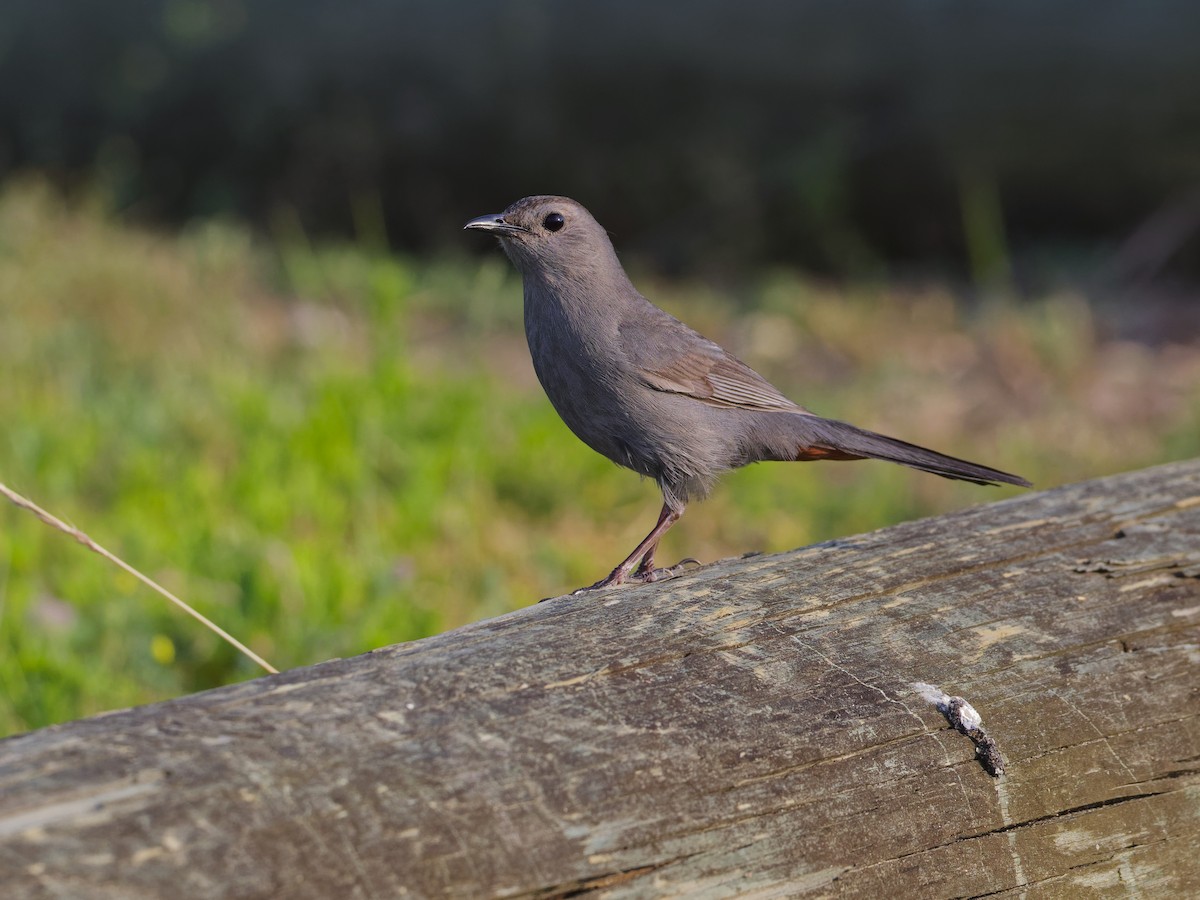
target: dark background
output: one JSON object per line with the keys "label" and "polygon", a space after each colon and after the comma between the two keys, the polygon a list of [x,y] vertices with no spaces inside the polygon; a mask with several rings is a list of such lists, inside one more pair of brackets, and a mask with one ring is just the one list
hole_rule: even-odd
{"label": "dark background", "polygon": [[28,168],[52,171],[64,184],[102,184],[119,208],[148,221],[172,223],[215,213],[246,217],[268,230],[282,210],[315,235],[351,235],[421,252],[462,245],[461,222],[533,192],[569,193],[593,209],[626,254],[667,274],[691,270],[717,275],[764,263],[798,265],[820,275],[889,277],[929,273],[1029,290],[1060,278],[1151,279],[1174,296],[1188,296],[1200,273],[1200,196],[1200,5],[1193,2],[920,2],[916,0],[825,2],[564,3],[463,0],[451,3],[374,0],[124,0],[117,2],[6,0],[0,19],[0,174]]}

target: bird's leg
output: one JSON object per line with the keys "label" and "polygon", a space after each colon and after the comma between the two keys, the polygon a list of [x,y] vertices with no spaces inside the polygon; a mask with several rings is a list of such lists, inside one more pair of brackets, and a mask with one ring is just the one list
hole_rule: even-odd
{"label": "bird's leg", "polygon": [[676,509],[665,502],[655,527],[639,544],[631,554],[605,578],[590,587],[581,590],[592,590],[622,584],[629,580],[634,568],[639,566],[634,579],[641,582],[654,580],[653,557],[658,544],[664,534],[682,515],[683,507]]}
{"label": "bird's leg", "polygon": [[[648,583],[672,578],[680,574],[688,564],[701,565],[695,558],[685,558],[675,565],[656,569],[654,563],[654,557],[659,543],[657,539],[647,550],[631,579],[643,583]],[[668,513],[669,507],[665,503],[657,524],[661,524]],[[676,516],[676,521],[682,514],[682,510]]]}
{"label": "bird's leg", "polygon": [[[664,528],[664,524],[673,512],[670,506],[665,501],[655,527],[648,539],[655,537],[653,541],[645,550],[633,576],[635,580],[642,581],[654,580],[652,576],[654,569],[654,557],[662,536],[681,515],[682,511],[677,512],[668,524]],[[623,566],[628,564],[638,557],[639,552],[647,542],[643,541],[630,558],[626,560]]]}

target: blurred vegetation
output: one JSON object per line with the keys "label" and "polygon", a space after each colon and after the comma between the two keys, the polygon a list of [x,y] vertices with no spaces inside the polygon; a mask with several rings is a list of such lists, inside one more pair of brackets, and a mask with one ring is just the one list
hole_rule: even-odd
{"label": "blurred vegetation", "polygon": [[[295,219],[277,218],[270,240],[219,219],[196,223],[176,235],[145,232],[113,217],[103,196],[68,202],[40,181],[26,179],[0,192],[0,477],[174,590],[283,669],[434,633],[589,583],[607,572],[648,529],[657,510],[656,488],[590,452],[561,425],[533,378],[522,334],[519,284],[502,254],[423,261],[390,254],[376,245],[310,243]],[[1042,487],[1200,453],[1200,340],[1186,334],[1154,347],[1113,337],[1080,297],[1066,292],[1019,305],[994,300],[966,310],[942,289],[833,288],[772,269],[733,289],[635,278],[648,295],[727,345],[812,409],[1026,475]],[[218,685],[256,674],[250,664],[152,593],[23,511],[0,507],[0,734]],[[729,475],[710,501],[693,507],[665,542],[663,560],[689,554],[707,560],[753,550],[777,551],[1017,493],[949,482],[881,463],[755,466]]]}
{"label": "blurred vegetation", "polygon": [[[1156,211],[1177,202],[1200,184],[1200,52],[1200,4],[1187,0],[1103,4],[1081,0],[953,4],[900,0],[787,0],[587,3],[406,0],[121,0],[5,0],[0,19],[0,175],[29,168],[55,172],[63,182],[104,180],[120,204],[146,221],[177,223],[220,212],[262,225],[281,207],[293,208],[311,232],[327,235],[361,234],[367,218],[396,246],[428,252],[454,244],[460,222],[536,192],[577,196],[635,254],[668,273],[730,273],[771,261],[842,275],[950,267],[959,278],[1012,279],[1033,294],[1064,271],[1075,276],[1105,257]],[[1194,230],[1169,244],[1168,268],[1194,285],[1200,278],[1200,246]]]}

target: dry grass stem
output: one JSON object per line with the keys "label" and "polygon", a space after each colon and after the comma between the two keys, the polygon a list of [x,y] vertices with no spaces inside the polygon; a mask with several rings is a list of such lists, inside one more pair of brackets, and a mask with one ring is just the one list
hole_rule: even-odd
{"label": "dry grass stem", "polygon": [[276,674],[278,670],[235,638],[181,599],[95,542],[86,534],[77,528],[66,523],[0,482],[0,493],[15,505],[32,513],[43,522],[74,538],[86,547],[114,564],[160,594],[264,669],[269,673]]}

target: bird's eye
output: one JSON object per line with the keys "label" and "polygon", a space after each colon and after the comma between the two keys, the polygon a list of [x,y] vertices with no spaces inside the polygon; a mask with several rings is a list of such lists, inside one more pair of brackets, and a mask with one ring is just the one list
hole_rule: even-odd
{"label": "bird's eye", "polygon": [[545,217],[543,221],[544,227],[551,232],[556,232],[564,226],[565,222],[564,216],[556,212],[552,212]]}

